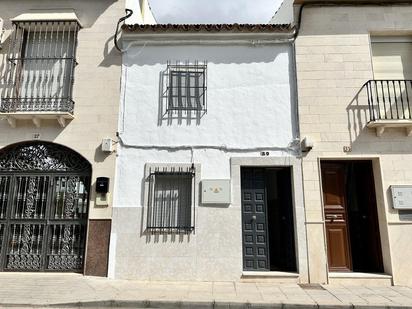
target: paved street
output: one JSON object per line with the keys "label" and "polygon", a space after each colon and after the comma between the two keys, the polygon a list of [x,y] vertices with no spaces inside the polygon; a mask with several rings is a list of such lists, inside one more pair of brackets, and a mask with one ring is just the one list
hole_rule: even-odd
{"label": "paved street", "polygon": [[406,287],[377,287],[332,285],[328,286],[301,287],[295,284],[253,283],[215,282],[153,282],[112,280],[104,278],[85,277],[80,275],[68,274],[42,274],[2,273],[0,277],[0,308],[26,308],[31,306],[39,308],[77,308],[81,307],[96,308],[113,308],[117,307],[140,308],[312,308],[412,308],[412,288]]}

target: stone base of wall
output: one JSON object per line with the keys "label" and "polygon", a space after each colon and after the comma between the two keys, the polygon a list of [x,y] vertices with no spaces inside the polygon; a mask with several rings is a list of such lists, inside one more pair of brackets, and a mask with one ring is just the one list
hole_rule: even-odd
{"label": "stone base of wall", "polygon": [[86,257],[86,262],[84,274],[91,276],[98,276],[105,277],[107,276],[109,248],[111,228],[111,220],[89,220],[88,242],[87,246]]}

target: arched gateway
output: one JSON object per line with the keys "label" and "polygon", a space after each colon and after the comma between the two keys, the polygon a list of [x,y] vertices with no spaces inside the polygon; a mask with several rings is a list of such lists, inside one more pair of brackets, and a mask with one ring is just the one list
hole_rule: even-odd
{"label": "arched gateway", "polygon": [[64,146],[46,142],[26,142],[12,145],[0,150],[0,271],[82,271],[84,258],[91,171],[91,164],[79,154]]}

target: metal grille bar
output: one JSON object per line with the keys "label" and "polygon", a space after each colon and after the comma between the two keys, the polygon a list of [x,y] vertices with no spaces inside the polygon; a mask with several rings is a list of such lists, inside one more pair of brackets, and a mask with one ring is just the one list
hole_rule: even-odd
{"label": "metal grille bar", "polygon": [[83,220],[87,219],[88,196],[88,192],[86,188],[88,182],[88,178],[84,176],[56,176],[54,183],[54,206],[52,210],[51,217],[54,220]]}
{"label": "metal grille bar", "polygon": [[206,101],[207,81],[207,65],[206,61],[201,63],[197,61],[191,63],[187,61],[186,63],[178,62],[172,64],[168,61],[166,73],[167,80],[166,82],[167,86],[166,93],[167,100],[166,112],[177,111],[207,111]]}
{"label": "metal grille bar", "polygon": [[411,106],[412,104],[412,80],[370,80],[364,85],[367,91],[369,112],[370,116],[370,121],[383,120],[412,120]]}
{"label": "metal grille bar", "polygon": [[26,223],[22,224],[14,224],[10,225],[9,238],[9,244],[6,261],[6,269],[11,270],[41,270],[42,260],[42,250],[45,228],[44,224],[31,224]]}
{"label": "metal grille bar", "polygon": [[148,178],[149,182],[149,193],[147,219],[147,230],[154,232],[189,232],[194,230],[195,215],[194,198],[194,187],[195,174],[192,169],[183,170],[182,169],[171,171],[156,171],[150,174]]}
{"label": "metal grille bar", "polygon": [[48,249],[49,251],[47,255],[47,269],[52,270],[76,270],[81,271],[84,259],[85,243],[84,237],[86,230],[86,223],[82,224],[57,224],[49,226]]}
{"label": "metal grille bar", "polygon": [[14,22],[15,29],[9,49],[7,75],[7,86],[0,107],[0,112],[27,112],[31,111],[38,112],[44,111],[55,112],[66,112],[73,113],[74,103],[72,99],[73,74],[76,63],[75,55],[77,39],[77,34],[80,28],[78,22],[37,21],[39,22]]}
{"label": "metal grille bar", "polygon": [[5,220],[6,218],[6,213],[8,202],[10,187],[10,183],[11,177],[9,176],[0,176],[0,220]]}
{"label": "metal grille bar", "polygon": [[50,178],[46,176],[17,176],[15,182],[15,192],[16,196],[13,204],[11,218],[14,219],[44,219],[46,214],[46,203]]}
{"label": "metal grille bar", "polygon": [[[4,224],[0,224],[0,257],[1,257],[3,246],[4,238],[5,230],[5,226]],[[0,260],[1,262],[1,258]]]}

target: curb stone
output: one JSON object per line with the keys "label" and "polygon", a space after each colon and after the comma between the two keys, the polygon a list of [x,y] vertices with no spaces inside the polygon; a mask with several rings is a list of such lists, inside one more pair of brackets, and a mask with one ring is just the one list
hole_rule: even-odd
{"label": "curb stone", "polygon": [[104,301],[98,301],[76,302],[60,304],[0,304],[0,308],[46,308],[50,309],[65,308],[74,308],[78,309],[85,308],[91,309],[108,308],[127,308],[142,309],[146,308],[153,309],[189,309],[193,308],[200,309],[312,309],[310,308],[317,309],[412,309],[412,306],[392,305],[364,305],[333,304],[297,303],[261,303],[235,302],[187,301],[152,301],[146,300],[142,301],[124,300],[106,300]]}

